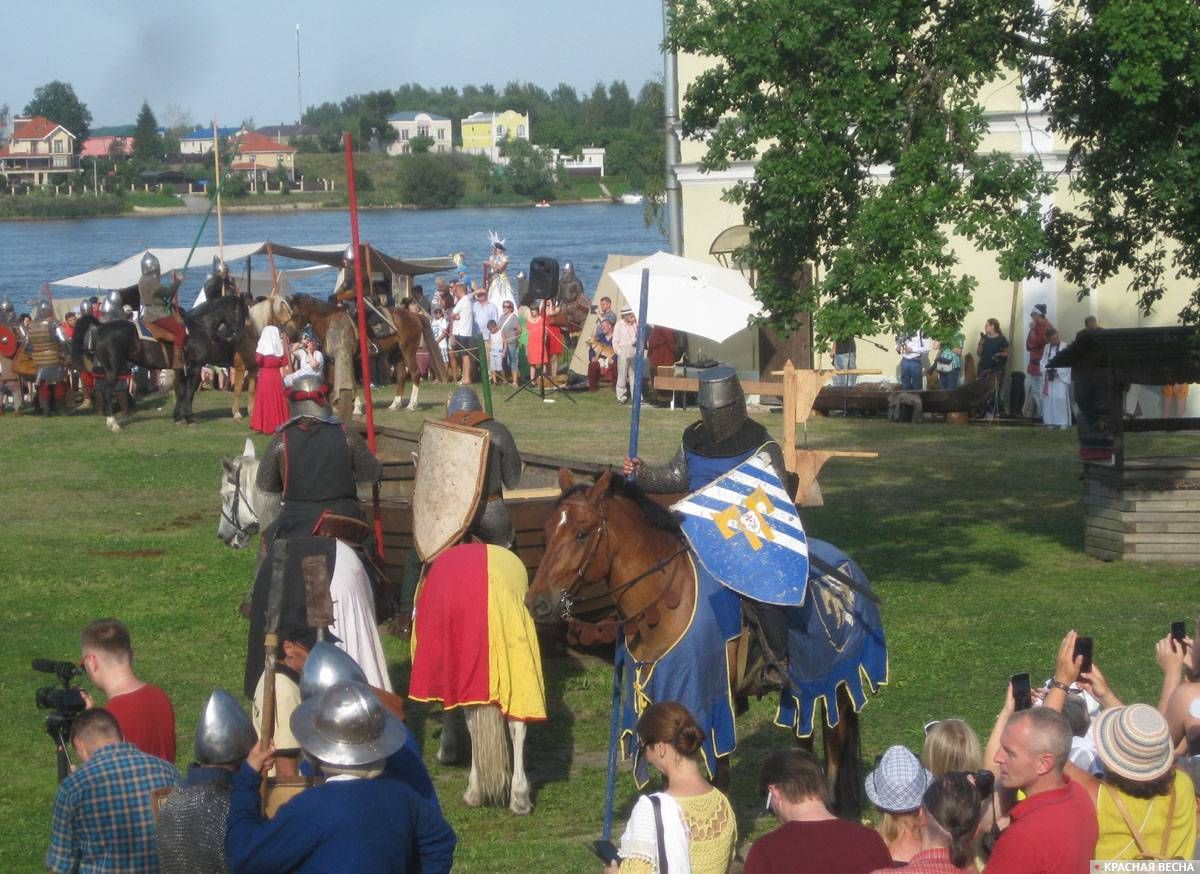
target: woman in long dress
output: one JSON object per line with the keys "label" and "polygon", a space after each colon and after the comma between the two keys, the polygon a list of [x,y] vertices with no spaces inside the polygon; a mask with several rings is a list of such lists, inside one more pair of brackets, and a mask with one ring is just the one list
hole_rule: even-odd
{"label": "woman in long dress", "polygon": [[516,297],[507,273],[509,261],[504,244],[504,240],[500,239],[491,231],[489,235],[492,246],[492,253],[486,262],[490,276],[487,288],[489,302],[496,307],[497,312],[502,312],[505,301],[516,304]]}
{"label": "woman in long dress", "polygon": [[530,379],[536,379],[536,368],[550,363],[548,374],[552,379],[556,374],[557,358],[563,350],[563,345],[560,328],[550,323],[550,317],[556,312],[547,306],[548,302],[544,300],[536,303],[535,307],[530,309],[526,324],[528,336],[527,345],[527,356],[531,371]]}
{"label": "woman in long dress", "polygon": [[283,371],[288,365],[288,358],[285,353],[280,333],[276,326],[267,326],[262,332],[256,350],[256,360],[258,367],[255,396],[250,425],[252,430],[266,434],[273,434],[278,426],[290,418],[289,405],[284,392]]}
{"label": "woman in long dress", "polygon": [[1045,333],[1046,343],[1040,364],[1043,377],[1042,391],[1043,401],[1043,424],[1048,427],[1069,428],[1072,423],[1070,389],[1072,377],[1070,368],[1051,368],[1048,363],[1056,356],[1067,348],[1067,344],[1061,344],[1059,332],[1052,328]]}

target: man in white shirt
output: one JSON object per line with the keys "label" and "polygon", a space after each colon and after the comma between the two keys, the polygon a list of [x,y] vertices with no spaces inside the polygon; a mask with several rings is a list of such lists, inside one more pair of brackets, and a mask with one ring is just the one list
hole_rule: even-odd
{"label": "man in white shirt", "polygon": [[635,377],[635,369],[637,346],[637,319],[632,309],[627,306],[621,310],[620,319],[613,329],[613,347],[617,357],[617,375],[616,392],[618,404],[628,403],[632,384]]}
{"label": "man in white shirt", "polygon": [[499,323],[500,315],[499,310],[496,305],[489,300],[487,289],[477,288],[474,293],[474,299],[472,307],[476,339],[481,337],[484,341],[490,362],[493,337],[487,326],[492,322]]}
{"label": "man in white shirt", "polygon": [[451,318],[453,341],[453,353],[461,354],[462,376],[459,384],[468,385],[472,381],[471,354],[475,332],[473,309],[473,302],[468,294],[466,285],[462,283],[455,283],[453,290],[455,301]]}
{"label": "man in white shirt", "polygon": [[902,391],[921,391],[923,386],[924,356],[930,351],[931,347],[930,341],[920,330],[910,335],[899,337],[896,344],[896,352],[901,355],[900,378]]}

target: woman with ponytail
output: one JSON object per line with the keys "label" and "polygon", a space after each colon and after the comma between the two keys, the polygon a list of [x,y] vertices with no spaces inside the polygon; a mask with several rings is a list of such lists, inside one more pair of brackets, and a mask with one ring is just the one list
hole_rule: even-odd
{"label": "woman with ponytail", "polygon": [[[905,865],[905,870],[914,874],[964,874],[977,871],[974,860],[974,841],[979,827],[981,812],[980,796],[969,774],[961,772],[951,772],[935,778],[924,794],[918,816],[922,833],[921,850]],[[884,874],[894,868],[880,868],[871,874]]]}
{"label": "woman with ponytail", "polygon": [[[619,845],[621,874],[725,874],[737,845],[736,820],[728,799],[703,776],[700,769],[700,752],[706,736],[686,707],[676,702],[659,702],[648,707],[637,723],[637,736],[641,757],[664,777],[665,791],[641,796],[635,805]],[[611,873],[619,870],[616,865],[608,867]]]}

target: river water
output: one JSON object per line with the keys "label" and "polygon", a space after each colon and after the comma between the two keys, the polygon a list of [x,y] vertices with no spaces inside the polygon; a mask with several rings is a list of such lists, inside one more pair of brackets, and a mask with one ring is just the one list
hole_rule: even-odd
{"label": "river water", "polygon": [[[428,211],[374,210],[360,212],[360,237],[385,253],[399,257],[435,257],[464,252],[464,269],[479,283],[482,279],[482,263],[489,253],[488,230],[495,230],[506,242],[512,276],[527,268],[531,258],[542,256],[571,262],[589,294],[597,287],[607,254],[647,255],[668,247],[659,230],[645,225],[640,205],[585,204],[532,208],[478,208]],[[18,311],[26,310],[44,283],[115,263],[148,247],[191,247],[202,222],[201,214],[160,216],[136,216],[66,221],[0,221],[0,297],[9,296]],[[294,246],[346,242],[351,238],[347,211],[292,211],[230,214],[223,217],[225,244],[270,240]],[[193,299],[211,265],[193,264],[180,295],[185,302]],[[333,273],[295,285],[295,289],[323,295],[332,291]],[[200,245],[217,245],[216,217],[211,217],[200,239]],[[56,286],[53,293],[62,297],[79,297],[85,290]],[[257,276],[269,269],[265,256],[258,256],[251,267]],[[305,266],[277,258],[277,266]],[[240,266],[233,266],[235,276],[242,275]]]}

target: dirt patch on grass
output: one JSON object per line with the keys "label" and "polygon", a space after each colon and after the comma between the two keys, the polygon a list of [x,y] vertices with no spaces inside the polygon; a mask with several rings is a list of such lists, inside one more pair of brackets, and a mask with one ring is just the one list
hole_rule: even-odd
{"label": "dirt patch on grass", "polygon": [[158,533],[190,527],[204,522],[208,518],[209,514],[203,511],[197,511],[176,517],[159,525],[146,529],[149,533]]}
{"label": "dirt patch on grass", "polygon": [[138,558],[147,559],[160,557],[166,555],[166,550],[162,549],[138,549],[136,550],[93,550],[88,553],[93,556],[109,558]]}

